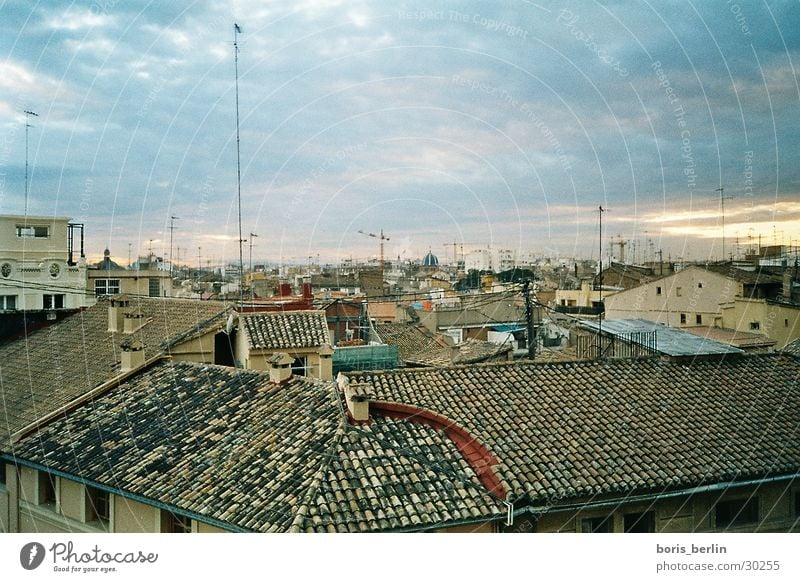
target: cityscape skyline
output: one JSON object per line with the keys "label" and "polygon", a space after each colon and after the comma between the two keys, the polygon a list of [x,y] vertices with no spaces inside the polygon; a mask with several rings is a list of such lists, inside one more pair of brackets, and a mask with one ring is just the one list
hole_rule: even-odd
{"label": "cityscape skyline", "polygon": [[[3,5],[0,119],[4,141],[0,154],[0,214],[22,213],[29,185],[29,213],[66,215],[86,224],[89,254],[111,248],[115,257],[147,253],[150,240],[166,244],[171,216],[177,216],[175,239],[185,249],[207,248],[226,260],[237,257],[233,23],[241,25],[240,82],[243,232],[259,233],[253,255],[262,261],[297,262],[312,254],[325,263],[377,255],[377,244],[357,231],[387,232],[386,257],[421,257],[428,248],[444,259],[453,241],[472,249],[488,245],[552,256],[598,258],[598,206],[604,206],[603,245],[618,236],[687,260],[722,259],[723,207],[726,257],[754,243],[796,245],[800,239],[800,168],[797,145],[800,93],[794,70],[800,22],[790,3],[741,7],[682,4],[660,7],[625,2],[603,7],[579,3],[550,8],[524,3],[488,7],[479,3],[385,3],[310,1],[301,3],[193,3],[188,7],[96,3],[86,8],[61,2],[42,7],[14,1]],[[26,177],[26,129],[30,134],[30,178]]]}

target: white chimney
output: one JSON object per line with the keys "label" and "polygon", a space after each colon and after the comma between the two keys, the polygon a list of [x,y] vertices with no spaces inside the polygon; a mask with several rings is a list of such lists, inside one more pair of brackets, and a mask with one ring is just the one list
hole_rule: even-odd
{"label": "white chimney", "polygon": [[127,334],[131,334],[137,331],[143,327],[147,320],[141,312],[137,310],[130,310],[124,313],[123,333]]}
{"label": "white chimney", "polygon": [[344,386],[344,390],[345,398],[349,414],[355,422],[365,422],[369,420],[369,402],[373,397],[368,384],[351,383],[347,382]]}
{"label": "white chimney", "polygon": [[145,357],[144,346],[141,341],[137,340],[125,341],[121,344],[121,372],[127,372],[139,368],[145,363]]}
{"label": "white chimney", "polygon": [[270,366],[269,372],[270,376],[270,382],[277,384],[283,383],[292,378],[292,371],[291,366],[293,359],[289,354],[281,352],[276,353],[267,360]]}
{"label": "white chimney", "polygon": [[108,309],[108,332],[115,333],[120,333],[123,329],[123,311],[128,307],[129,302],[126,296],[122,295],[117,295],[111,299]]}

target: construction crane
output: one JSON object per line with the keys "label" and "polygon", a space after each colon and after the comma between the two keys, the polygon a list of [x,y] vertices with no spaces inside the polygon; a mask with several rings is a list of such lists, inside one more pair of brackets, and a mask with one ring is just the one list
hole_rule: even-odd
{"label": "construction crane", "polygon": [[380,270],[381,282],[383,282],[384,276],[384,242],[390,240],[390,238],[384,235],[382,228],[379,235],[378,235],[360,230],[358,232],[363,235],[379,239],[380,241]]}

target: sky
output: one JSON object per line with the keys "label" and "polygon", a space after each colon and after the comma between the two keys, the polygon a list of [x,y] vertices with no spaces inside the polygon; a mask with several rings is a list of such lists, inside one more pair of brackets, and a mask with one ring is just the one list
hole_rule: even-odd
{"label": "sky", "polygon": [[385,256],[417,260],[430,249],[444,261],[452,260],[454,242],[466,252],[488,246],[547,256],[596,258],[600,252],[599,209],[602,205],[604,254],[613,240],[628,240],[628,258],[702,260],[723,257],[721,208],[724,204],[725,256],[741,254],[752,244],[800,244],[800,6],[795,2],[608,1],[604,2],[390,2],[349,0],[151,2],[144,0],[97,0],[78,2],[0,1],[0,215],[25,213],[26,140],[28,145],[28,214],[65,216],[85,224],[88,256],[95,261],[107,246],[120,264],[149,249],[168,257],[171,216],[175,262],[192,264],[239,259],[234,23],[239,23],[238,57],[242,227],[245,263],[251,247],[255,261],[332,263],[378,256],[379,241],[358,231],[386,234]]}

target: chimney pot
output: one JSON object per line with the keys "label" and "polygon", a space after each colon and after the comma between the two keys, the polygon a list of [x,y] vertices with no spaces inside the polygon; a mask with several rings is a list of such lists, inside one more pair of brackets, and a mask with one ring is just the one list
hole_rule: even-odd
{"label": "chimney pot", "polygon": [[370,400],[374,399],[370,385],[363,383],[354,383],[346,382],[344,385],[344,393],[348,411],[354,422],[365,422],[369,421],[369,406]]}

